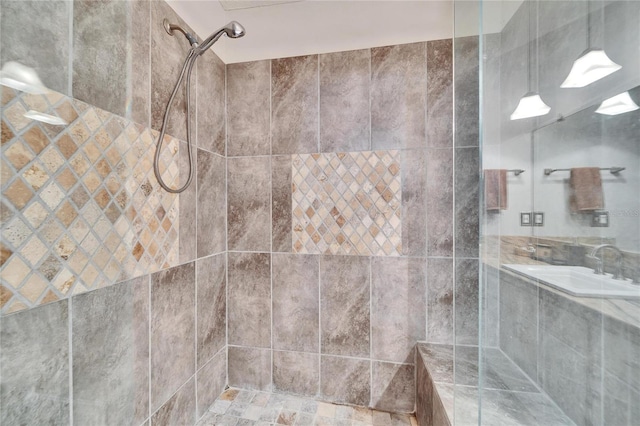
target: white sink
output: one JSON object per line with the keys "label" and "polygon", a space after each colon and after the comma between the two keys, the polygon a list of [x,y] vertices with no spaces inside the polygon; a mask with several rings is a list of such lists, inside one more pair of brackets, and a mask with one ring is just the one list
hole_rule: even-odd
{"label": "white sink", "polygon": [[575,296],[586,297],[625,298],[640,298],[640,285],[634,285],[631,280],[615,280],[610,274],[600,275],[594,274],[593,270],[585,267],[569,266],[537,265],[503,264],[504,268],[512,271],[531,279],[538,280],[552,287]]}

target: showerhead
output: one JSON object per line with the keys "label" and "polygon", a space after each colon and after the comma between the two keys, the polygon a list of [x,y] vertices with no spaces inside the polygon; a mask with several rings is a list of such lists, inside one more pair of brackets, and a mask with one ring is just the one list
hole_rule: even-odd
{"label": "showerhead", "polygon": [[228,37],[233,38],[239,38],[245,35],[245,30],[243,26],[239,23],[236,21],[231,21],[230,23],[226,25],[223,29]]}
{"label": "showerhead", "polygon": [[222,34],[226,34],[229,38],[239,38],[245,35],[245,30],[243,26],[235,21],[233,21],[228,24],[217,31],[207,38],[198,48],[199,54],[201,54],[212,46],[222,35]]}

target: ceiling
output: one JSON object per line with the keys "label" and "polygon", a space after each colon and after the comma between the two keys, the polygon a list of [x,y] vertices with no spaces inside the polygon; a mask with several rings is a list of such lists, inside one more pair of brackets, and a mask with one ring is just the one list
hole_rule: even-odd
{"label": "ceiling", "polygon": [[[246,28],[246,36],[232,41],[224,37],[212,48],[225,63],[230,63],[342,51],[448,38],[454,35],[454,8],[456,17],[456,36],[477,34],[478,22],[478,0],[456,0],[455,6],[452,0],[213,0],[167,0],[171,6],[203,39],[233,19],[239,22]],[[484,33],[499,32],[523,0],[497,1],[484,0]]]}

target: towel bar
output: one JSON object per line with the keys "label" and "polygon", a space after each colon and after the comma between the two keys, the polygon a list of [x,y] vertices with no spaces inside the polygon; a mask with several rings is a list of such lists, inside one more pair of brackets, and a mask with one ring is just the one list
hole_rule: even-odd
{"label": "towel bar", "polygon": [[[599,170],[603,171],[608,170],[612,174],[616,175],[626,169],[626,167],[610,167],[608,168],[600,168]],[[547,176],[555,172],[560,171],[568,171],[572,170],[570,168],[560,169],[556,169],[546,168],[543,173]]]}
{"label": "towel bar", "polygon": [[506,171],[514,173],[515,176],[519,176],[521,174],[525,172],[525,170],[523,169],[510,169]]}

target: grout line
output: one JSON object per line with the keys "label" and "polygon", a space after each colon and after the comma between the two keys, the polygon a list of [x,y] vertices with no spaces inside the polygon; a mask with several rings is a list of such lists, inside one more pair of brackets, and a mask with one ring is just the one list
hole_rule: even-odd
{"label": "grout line", "polygon": [[68,88],[67,89],[67,96],[72,97],[73,93],[73,66],[74,54],[73,56],[74,48],[73,38],[74,28],[74,2],[68,2],[69,6],[68,24],[69,26],[68,42],[69,50],[68,68],[67,81]]}
{"label": "grout line", "polygon": [[225,351],[225,371],[226,373],[225,386],[229,386],[229,353],[228,349],[229,341],[229,278],[228,231],[228,185],[229,181],[228,174],[228,156],[229,134],[229,122],[228,117],[229,113],[228,100],[228,66],[226,63],[224,67],[225,72],[224,79],[224,105],[225,115],[224,113],[225,128],[224,165],[225,163],[224,184],[225,192],[224,197],[225,207],[224,205],[225,223],[224,229],[225,235],[224,245],[225,251],[225,256],[224,260],[225,264],[225,343],[224,347]]}
{"label": "grout line", "polygon": [[316,54],[317,68],[316,72],[317,94],[317,152],[321,152],[321,133],[320,128],[321,124],[320,107],[320,98],[321,94],[320,89],[320,54]]}
{"label": "grout line", "polygon": [[369,112],[368,116],[369,120],[369,143],[368,150],[372,152],[372,108],[372,94],[373,90],[372,85],[372,56],[373,52],[371,48],[368,49],[369,55],[369,76],[368,74],[369,80],[369,108],[368,112]]}
{"label": "grout line", "polygon": [[274,370],[273,337],[274,333],[273,320],[273,171],[272,156],[273,152],[272,141],[272,102],[273,96],[272,79],[272,66],[273,60],[269,60],[269,65],[269,164],[270,194],[270,209],[269,213],[270,219],[269,233],[270,237],[270,250],[269,254],[270,264],[270,334],[271,341],[270,346],[270,354],[271,360],[270,364],[271,370],[269,388],[272,392],[275,388],[274,383]]}
{"label": "grout line", "polygon": [[[364,357],[360,357],[343,355],[338,355],[330,353],[323,353],[320,355],[325,356],[362,361],[374,361],[388,364],[399,365],[414,365],[407,362],[403,362],[393,361],[381,359],[376,359]],[[231,348],[252,349],[261,350],[269,350],[269,347],[263,347],[240,345],[234,344],[228,346]],[[295,351],[283,349],[276,349],[272,352],[282,352],[300,354],[317,355],[317,352],[301,351]],[[464,345],[457,345],[460,346],[466,346]]]}
{"label": "grout line", "polygon": [[198,267],[201,262],[199,259],[194,262],[194,329],[194,373],[195,381],[194,379],[196,414],[196,419],[198,416],[198,388],[197,384],[198,366],[198,286]]}
{"label": "grout line", "polygon": [[[152,58],[151,50],[153,49],[149,48],[148,56],[147,77],[147,86],[148,90],[147,97],[147,108],[148,110],[146,127],[151,128],[152,114],[152,87],[151,80]],[[149,2],[148,23],[149,27],[148,38],[150,48],[152,44],[152,21],[151,2]]]}
{"label": "grout line", "polygon": [[322,270],[321,265],[323,261],[323,256],[316,256],[318,260],[318,354],[317,358],[318,364],[318,381],[317,385],[316,394],[319,395],[321,388],[320,384],[321,382],[321,369],[322,339]]}
{"label": "grout line", "polygon": [[74,298],[69,298],[67,307],[68,311],[68,352],[69,374],[68,378],[69,382],[69,411],[70,425],[74,425],[74,414],[73,381],[73,315],[73,308],[72,299]]}
{"label": "grout line", "polygon": [[151,341],[152,333],[151,335],[152,329],[151,327],[152,323],[152,281],[151,279],[152,275],[148,274],[147,284],[148,284],[148,347],[148,396],[147,400],[148,404],[148,417],[150,422],[151,416],[151,392],[152,370],[152,346]]}
{"label": "grout line", "polygon": [[[452,110],[452,184],[452,210],[451,214],[452,224],[452,265],[453,271],[452,275],[453,279],[452,288],[452,333],[453,355],[453,372],[454,390],[453,394],[454,404],[454,411],[452,423],[455,423],[455,393],[456,361],[456,300],[457,278],[457,272],[456,263],[458,258],[456,256],[456,217],[455,213],[456,209],[456,193],[455,189],[456,175],[455,165],[456,155],[456,112],[454,107]],[[452,100],[455,106],[455,95],[456,90],[455,79],[455,68],[456,64],[455,57],[455,52],[456,46],[452,40]]]}
{"label": "grout line", "polygon": [[369,257],[368,267],[369,277],[369,313],[370,327],[369,334],[370,332],[369,340],[370,346],[369,351],[370,373],[369,382],[370,388],[370,397],[369,406],[373,406],[373,397],[372,393],[373,387],[373,327],[373,293],[372,270],[372,266],[373,258]]}

